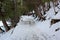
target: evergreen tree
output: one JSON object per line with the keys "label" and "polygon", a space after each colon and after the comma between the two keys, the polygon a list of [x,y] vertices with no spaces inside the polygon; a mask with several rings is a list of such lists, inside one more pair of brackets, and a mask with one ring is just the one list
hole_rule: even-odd
{"label": "evergreen tree", "polygon": [[50,2],[50,0],[23,0],[25,5],[29,11],[30,11],[34,10],[36,14],[39,18],[40,19],[45,20],[45,18],[41,12],[40,10],[39,12],[39,8],[38,10],[39,6],[42,6],[44,10],[45,4],[44,6],[45,2]]}
{"label": "evergreen tree", "polygon": [[[21,6],[20,3],[18,2],[18,0],[0,0],[0,20],[2,20],[3,23],[6,30],[7,32],[11,27],[15,27],[15,25],[17,24],[18,21],[19,21],[19,16],[22,15],[23,13],[22,13],[23,10],[21,9],[20,5]],[[11,27],[8,26],[8,24],[6,23],[6,20],[10,18],[11,19],[11,23],[12,23]],[[22,10],[22,11],[21,10]]]}
{"label": "evergreen tree", "polygon": [[6,4],[4,4],[5,2],[4,1],[6,0],[0,0],[0,18],[2,21],[6,29],[6,31],[10,29],[7,24],[6,21],[7,14],[6,13],[4,7]]}

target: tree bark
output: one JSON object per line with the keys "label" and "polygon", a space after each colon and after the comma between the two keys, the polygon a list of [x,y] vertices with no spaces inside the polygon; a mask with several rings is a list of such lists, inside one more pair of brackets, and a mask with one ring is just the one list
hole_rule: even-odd
{"label": "tree bark", "polygon": [[11,18],[11,22],[12,24],[11,28],[15,27],[19,21],[19,16],[14,16],[16,17]]}
{"label": "tree bark", "polygon": [[4,13],[1,9],[2,9],[2,3],[1,1],[0,7],[0,13],[1,19],[6,30],[7,32],[9,30],[9,26],[8,25],[6,22],[5,18],[4,17]]}
{"label": "tree bark", "polygon": [[55,0],[52,1],[54,10],[55,14],[55,16],[58,12],[55,11],[55,3],[54,5]]}
{"label": "tree bark", "polygon": [[0,28],[0,32],[5,32],[1,27]]}
{"label": "tree bark", "polygon": [[35,12],[36,14],[39,18],[40,21],[41,19],[44,20],[45,20],[45,19],[42,14],[41,11],[39,11],[37,6],[35,6]]}
{"label": "tree bark", "polygon": [[9,29],[10,31],[10,29],[7,23],[6,22],[6,21],[3,17],[2,20],[4,26],[6,30],[6,33]]}
{"label": "tree bark", "polygon": [[12,26],[10,27],[12,28],[16,26],[19,21],[19,17],[17,13],[17,2],[18,1],[14,0],[11,2],[13,3],[13,7],[14,15],[11,19]]}

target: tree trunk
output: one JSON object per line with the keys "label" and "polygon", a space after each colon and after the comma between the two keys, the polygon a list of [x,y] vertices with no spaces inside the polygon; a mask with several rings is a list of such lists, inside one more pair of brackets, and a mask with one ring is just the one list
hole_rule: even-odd
{"label": "tree trunk", "polygon": [[47,2],[48,11],[47,9],[48,12],[51,7],[50,2]]}
{"label": "tree trunk", "polygon": [[43,15],[47,14],[44,12],[46,12],[46,8],[45,4],[42,5],[43,9]]}
{"label": "tree trunk", "polygon": [[15,27],[19,21],[19,16],[14,16],[16,17],[11,18],[11,22],[12,24],[11,28]]}
{"label": "tree trunk", "polygon": [[0,28],[0,32],[5,32],[1,27]]}
{"label": "tree trunk", "polygon": [[41,19],[44,20],[45,20],[45,19],[42,14],[41,11],[39,11],[37,6],[35,6],[35,12],[36,14],[39,18],[40,21]]}
{"label": "tree trunk", "polygon": [[6,30],[7,31],[10,29],[7,23],[6,22],[6,21],[4,17],[4,13],[1,9],[2,9],[2,4],[1,2],[0,8],[0,13],[1,19]]}
{"label": "tree trunk", "polygon": [[17,2],[18,1],[14,0],[11,2],[13,3],[13,7],[14,15],[11,19],[12,26],[10,27],[12,28],[16,26],[19,21],[19,17],[17,13]]}
{"label": "tree trunk", "polygon": [[7,23],[6,22],[6,21],[3,17],[2,20],[4,26],[6,30],[6,33],[9,29],[10,31],[10,29]]}
{"label": "tree trunk", "polygon": [[53,0],[52,4],[53,2],[53,6],[55,14],[55,16],[58,12],[55,11],[55,7],[54,0]]}

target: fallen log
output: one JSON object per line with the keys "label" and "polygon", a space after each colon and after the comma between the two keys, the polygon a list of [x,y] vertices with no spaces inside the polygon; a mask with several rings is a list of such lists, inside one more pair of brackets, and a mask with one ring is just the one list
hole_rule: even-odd
{"label": "fallen log", "polygon": [[51,21],[51,25],[56,23],[60,21],[60,19],[52,19]]}

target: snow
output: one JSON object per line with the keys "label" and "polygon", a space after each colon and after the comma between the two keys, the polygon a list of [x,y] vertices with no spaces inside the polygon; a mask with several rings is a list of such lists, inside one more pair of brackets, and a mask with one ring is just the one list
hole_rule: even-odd
{"label": "snow", "polygon": [[[0,22],[0,26],[3,26],[3,24],[1,20]],[[9,22],[7,22],[7,24],[12,24]]]}
{"label": "snow", "polygon": [[[0,27],[4,30],[5,30],[4,26],[1,20],[0,23]],[[11,23],[7,21],[6,21],[9,27],[11,24]]]}
{"label": "snow", "polygon": [[0,26],[4,25],[3,24],[1,20],[0,22]]}
{"label": "snow", "polygon": [[56,39],[56,40],[60,40],[60,31],[59,31],[58,32],[57,31],[55,35]]}
{"label": "snow", "polygon": [[60,30],[56,32],[55,29],[60,28],[60,22],[53,24],[50,29],[50,35],[53,35],[51,34],[55,35],[56,39],[56,40],[60,40],[59,35],[60,37]]}
{"label": "snow", "polygon": [[60,19],[60,12],[59,10],[58,14],[55,15],[53,19]]}
{"label": "snow", "polygon": [[14,29],[13,27],[11,30],[6,33],[3,33],[0,38],[0,40],[4,40],[10,37]]}
{"label": "snow", "polygon": [[50,9],[48,12],[47,11],[45,17],[46,15],[46,19],[52,18],[51,19],[56,15],[54,15],[55,13],[53,7],[51,8]]}
{"label": "snow", "polygon": [[[30,16],[26,17],[28,16],[21,16],[21,18],[20,22],[24,24],[34,24],[35,22],[34,17]],[[19,22],[19,24],[20,24],[20,23]]]}
{"label": "snow", "polygon": [[[53,37],[53,35],[55,32],[53,32],[55,28],[54,29],[52,28],[53,25],[51,26],[51,28],[49,28],[50,27],[50,22],[51,20],[46,20],[41,22],[41,21],[36,22],[36,20],[35,21],[33,17],[30,16],[22,16],[21,19],[17,25],[16,28],[14,28],[3,35],[0,38],[0,40],[55,40],[55,36]],[[56,36],[56,39],[58,36]],[[31,24],[32,22],[33,24]],[[55,25],[56,26],[57,24]],[[58,33],[56,34],[57,35]],[[30,22],[30,23],[29,22]],[[59,23],[58,23],[59,24]],[[58,26],[59,26],[59,25]],[[53,31],[52,30],[53,30]],[[49,34],[50,33],[50,34]],[[6,36],[6,37],[5,37]]]}
{"label": "snow", "polygon": [[41,30],[45,32],[47,32],[49,29],[50,24],[50,20],[45,20],[47,21],[39,22],[37,23],[37,27]]}
{"label": "snow", "polygon": [[[9,31],[2,34],[0,34],[0,40],[60,40],[60,30],[56,31],[54,31],[58,28],[60,28],[60,22],[58,22],[52,25],[50,25],[51,23],[51,19],[60,19],[60,8],[59,10],[56,6],[55,9],[55,11],[58,12],[55,16],[55,14],[52,2],[51,5],[51,7],[49,11],[48,10],[44,16],[46,16],[46,20],[44,21],[39,21],[35,20],[38,18],[34,19],[34,17],[30,16],[21,16],[21,18],[19,22],[15,28],[13,28]],[[0,22],[0,26],[2,26],[3,25],[1,20]],[[58,6],[59,8],[60,6],[60,2]]]}
{"label": "snow", "polygon": [[[40,27],[38,28],[38,27],[37,25],[36,22],[34,22],[33,17],[32,18],[30,18],[31,16],[22,16],[21,20],[20,21],[17,25],[16,28],[14,29],[13,34],[9,38],[5,38],[5,40],[52,40],[52,38],[49,38],[50,36],[48,36],[48,34],[40,30]],[[34,25],[31,24],[28,24],[29,23],[25,24],[26,22],[32,22]],[[50,25],[46,22],[48,25],[45,25],[46,26]],[[23,23],[23,21],[25,21],[25,23]],[[29,21],[28,19],[30,19]],[[21,20],[23,20],[22,22]],[[41,27],[43,27],[42,25]],[[2,40],[4,40],[3,38]],[[27,18],[29,18],[27,19]],[[31,20],[32,20],[32,21]],[[34,22],[34,23],[33,22]],[[43,24],[43,23],[42,24]]]}

